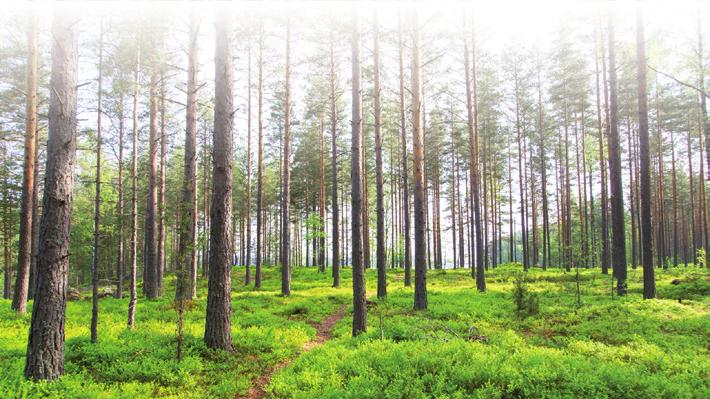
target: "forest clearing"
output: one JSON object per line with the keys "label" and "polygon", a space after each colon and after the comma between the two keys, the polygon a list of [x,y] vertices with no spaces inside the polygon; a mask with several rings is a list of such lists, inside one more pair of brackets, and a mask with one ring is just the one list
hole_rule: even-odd
{"label": "forest clearing", "polygon": [[710,398],[710,197],[710,156],[708,3],[549,1],[538,2],[322,2],[32,1],[12,3],[0,16],[0,243],[4,294],[0,300],[0,398]]}

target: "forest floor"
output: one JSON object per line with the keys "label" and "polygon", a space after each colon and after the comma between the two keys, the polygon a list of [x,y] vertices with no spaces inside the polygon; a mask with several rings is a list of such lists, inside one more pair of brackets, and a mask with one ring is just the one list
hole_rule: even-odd
{"label": "forest floor", "polygon": [[[185,315],[185,345],[182,361],[176,361],[176,314],[171,302],[174,279],[167,278],[165,299],[150,301],[139,298],[134,331],[126,328],[127,299],[106,298],[100,301],[99,343],[89,342],[90,299],[67,303],[65,377],[49,383],[30,383],[22,377],[30,315],[16,316],[10,309],[10,301],[0,299],[0,398],[147,398],[151,397],[204,398],[264,397],[281,398],[526,398],[552,397],[587,398],[710,398],[710,270],[690,266],[657,271],[658,300],[642,301],[642,270],[629,269],[629,295],[623,298],[611,297],[612,280],[595,269],[574,271],[531,269],[526,275],[527,294],[520,296],[522,312],[517,312],[513,294],[521,265],[504,265],[487,272],[488,292],[478,293],[468,270],[432,270],[428,272],[429,311],[412,311],[412,287],[404,287],[402,270],[388,270],[388,299],[368,298],[368,332],[351,338],[351,271],[345,268],[341,288],[331,288],[330,270],[319,274],[316,268],[294,267],[291,297],[280,297],[279,268],[265,268],[264,288],[258,291],[243,285],[244,267],[233,268],[233,353],[207,350],[202,341],[206,299],[206,282],[201,280],[195,307]],[[368,295],[376,293],[376,271],[367,270]]]}

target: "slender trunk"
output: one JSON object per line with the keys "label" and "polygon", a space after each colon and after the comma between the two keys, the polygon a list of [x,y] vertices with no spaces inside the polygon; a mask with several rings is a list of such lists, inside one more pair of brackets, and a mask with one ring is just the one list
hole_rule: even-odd
{"label": "slender trunk", "polygon": [[158,291],[162,297],[163,287],[163,281],[167,257],[165,252],[166,232],[165,219],[166,197],[166,175],[167,163],[166,159],[167,153],[167,137],[165,127],[166,117],[165,96],[166,98],[165,77],[165,67],[161,62],[160,71],[160,99],[159,103],[160,121],[160,163],[159,167],[160,171],[160,185],[158,189],[158,242],[157,271],[156,269]]}
{"label": "slender trunk", "polygon": [[257,118],[258,130],[258,140],[257,179],[257,210],[256,215],[257,223],[256,230],[257,243],[256,247],[255,278],[255,289],[261,288],[262,276],[262,266],[263,260],[262,255],[263,238],[262,240],[263,220],[264,217],[263,212],[263,66],[263,47],[264,43],[263,26],[263,21],[261,21],[259,33],[258,73],[258,114]]}
{"label": "slender trunk", "polygon": [[291,250],[290,233],[290,174],[291,170],[290,159],[291,155],[290,110],[291,105],[290,90],[291,67],[290,62],[290,52],[291,46],[290,29],[290,21],[288,21],[286,28],[286,55],[285,78],[285,102],[284,135],[282,169],[281,224],[281,294],[286,296],[290,295],[291,285],[291,275],[290,254]]}
{"label": "slender trunk", "polygon": [[118,239],[118,246],[117,267],[116,271],[117,283],[116,287],[115,298],[121,299],[123,295],[123,289],[125,262],[124,233],[124,196],[123,175],[124,163],[123,159],[124,141],[124,103],[123,92],[119,94],[118,117],[119,121],[118,166],[118,193],[117,197]]}
{"label": "slender trunk", "polygon": [[626,252],[623,197],[623,186],[621,174],[621,153],[618,126],[617,88],[615,50],[615,42],[613,16],[609,11],[608,20],[609,93],[610,117],[609,157],[611,192],[612,240],[612,264],[614,272],[614,276],[617,280],[617,295],[622,296],[626,295],[627,290],[626,275]]}
{"label": "slender trunk", "polygon": [[365,275],[363,255],[362,214],[362,189],[361,162],[360,158],[361,152],[361,139],[362,121],[361,96],[360,37],[358,15],[356,10],[353,17],[352,36],[352,119],[351,170],[351,192],[352,246],[353,310],[352,335],[355,336],[366,331],[367,326],[366,313],[366,296]]}
{"label": "slender trunk", "polygon": [[469,53],[468,36],[464,31],[464,60],[466,87],[466,100],[469,145],[471,156],[469,169],[471,185],[471,194],[473,206],[475,233],[475,252],[476,264],[475,273],[472,267],[472,274],[475,275],[477,289],[481,292],[486,291],[485,273],[482,254],[483,252],[482,231],[480,207],[479,180],[478,142],[477,107],[476,82],[476,64],[474,26],[471,26],[471,36],[472,40],[471,47],[471,57]]}
{"label": "slender trunk", "polygon": [[37,95],[38,41],[37,16],[33,10],[28,17],[27,40],[28,50],[26,76],[26,104],[25,119],[24,160],[20,220],[18,263],[17,268],[17,275],[11,308],[21,314],[26,312],[32,252],[33,224],[33,209],[34,183],[36,165],[35,164],[37,120]]}
{"label": "slender trunk", "polygon": [[132,188],[131,201],[131,212],[132,216],[131,227],[131,258],[130,297],[128,309],[128,318],[127,325],[130,330],[134,327],[135,317],[135,311],[137,299],[137,245],[138,240],[137,199],[137,153],[138,131],[138,102],[140,55],[140,47],[136,58],[134,68],[132,116],[132,151],[131,174],[131,184]]}
{"label": "slender trunk", "polygon": [[97,136],[96,159],[95,193],[94,208],[93,254],[91,270],[92,290],[92,315],[90,329],[92,343],[96,343],[98,338],[98,333],[97,329],[98,323],[98,266],[100,253],[99,249],[100,223],[101,174],[102,125],[103,71],[103,20],[101,24],[99,39],[98,87],[97,106]]}
{"label": "slender trunk", "polygon": [[[656,297],[655,279],[652,256],[653,250],[651,211],[650,195],[651,197],[650,160],[647,97],[646,89],[647,85],[647,74],[644,27],[642,8],[638,6],[636,12],[636,58],[639,119],[639,135],[641,203],[641,245],[644,287],[643,294],[644,299],[651,299]],[[691,184],[691,198],[692,196],[692,182]],[[692,165],[691,170],[692,177]]]}
{"label": "slender trunk", "polygon": [[404,286],[411,286],[411,240],[410,209],[409,180],[407,141],[404,94],[404,47],[402,35],[402,26],[401,15],[398,15],[398,22],[399,74],[399,99],[401,146],[402,153],[401,155],[403,199],[404,239]]}
{"label": "slender trunk", "polygon": [[246,236],[245,247],[245,285],[251,284],[251,244],[252,240],[251,229],[252,188],[251,186],[252,168],[251,134],[252,130],[251,121],[252,123],[252,98],[251,94],[252,90],[251,69],[251,48],[248,49],[248,69],[247,119],[247,163],[246,176],[247,180],[246,195],[247,197],[245,206],[246,210],[245,221]]}
{"label": "slender trunk", "polygon": [[412,108],[413,132],[413,150],[414,156],[413,169],[414,191],[415,259],[415,275],[414,310],[427,309],[428,302],[427,298],[426,275],[427,270],[426,259],[426,237],[425,212],[426,202],[425,195],[423,131],[422,126],[422,91],[420,61],[420,31],[417,10],[412,10],[412,33],[411,78]]}
{"label": "slender trunk", "polygon": [[[608,130],[609,128],[608,117],[606,73],[606,62],[604,62],[604,48],[602,39],[601,49],[600,54],[595,55],[595,76],[597,119],[597,127],[599,134],[600,189],[601,217],[601,242],[602,246],[601,255],[601,268],[603,274],[608,274],[610,259],[609,237],[608,214],[607,175],[607,164],[604,146],[604,141],[605,135],[608,139]],[[605,124],[603,128],[600,94],[600,82],[599,59],[602,58],[602,66],[604,78],[603,83]],[[595,44],[597,41],[597,35],[595,35]],[[601,37],[601,31],[599,36]]]}
{"label": "slender trunk", "polygon": [[332,185],[332,191],[331,195],[332,207],[332,269],[333,287],[339,287],[340,283],[340,236],[339,232],[340,224],[339,220],[338,189],[337,133],[337,107],[336,84],[335,65],[334,44],[333,31],[331,28],[330,35],[330,95],[331,141]]}
{"label": "slender trunk", "polygon": [[158,166],[158,146],[159,142],[158,121],[158,88],[159,72],[157,62],[153,61],[151,66],[150,81],[150,93],[149,102],[150,106],[149,131],[149,156],[147,198],[145,222],[146,226],[145,231],[146,261],[144,267],[144,294],[149,299],[155,299],[160,296],[158,270],[158,225],[157,221],[158,203],[158,188],[157,184]]}
{"label": "slender trunk", "polygon": [[377,12],[375,12],[373,25],[374,67],[374,117],[376,172],[376,186],[377,190],[376,207],[377,224],[376,231],[376,254],[377,280],[377,298],[385,298],[387,294],[386,269],[385,226],[384,199],[384,189],[383,166],[382,152],[381,115],[381,96],[380,73],[379,40],[379,24]]}
{"label": "slender trunk", "polygon": [[180,223],[178,257],[179,257],[176,287],[176,300],[192,299],[194,292],[193,282],[196,274],[196,257],[197,199],[196,195],[197,189],[197,84],[196,80],[197,74],[197,40],[199,29],[199,24],[195,13],[191,12],[188,51],[186,121],[182,195],[180,206]]}

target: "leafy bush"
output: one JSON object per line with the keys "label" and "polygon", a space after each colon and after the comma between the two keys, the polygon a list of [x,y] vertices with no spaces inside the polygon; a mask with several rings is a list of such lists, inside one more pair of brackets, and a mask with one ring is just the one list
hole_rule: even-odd
{"label": "leafy bush", "polygon": [[519,273],[515,276],[513,292],[513,299],[517,316],[520,320],[521,319],[539,314],[539,299],[537,294],[530,292],[527,285],[527,278],[523,273]]}

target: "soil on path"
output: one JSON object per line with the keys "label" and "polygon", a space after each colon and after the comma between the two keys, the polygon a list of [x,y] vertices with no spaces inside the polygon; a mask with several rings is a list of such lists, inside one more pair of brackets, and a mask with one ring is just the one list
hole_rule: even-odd
{"label": "soil on path", "polygon": [[[346,310],[346,305],[342,305],[336,312],[328,316],[315,326],[316,330],[316,336],[314,339],[304,343],[301,349],[299,356],[323,344],[332,338],[332,333],[335,325],[339,320],[343,318]],[[265,389],[275,374],[282,369],[290,364],[296,358],[294,357],[282,361],[255,380],[248,392],[245,396],[237,395],[237,398],[246,399],[260,399],[265,397],[266,393]]]}

